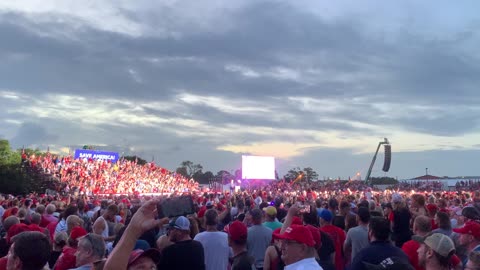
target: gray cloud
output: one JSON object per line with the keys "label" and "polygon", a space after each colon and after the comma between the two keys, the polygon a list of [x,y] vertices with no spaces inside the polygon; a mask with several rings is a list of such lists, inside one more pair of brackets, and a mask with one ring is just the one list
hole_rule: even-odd
{"label": "gray cloud", "polygon": [[[319,132],[335,132],[339,138],[380,137],[395,131],[416,132],[432,136],[459,136],[478,133],[479,96],[476,87],[480,82],[479,54],[470,49],[478,40],[478,30],[452,32],[448,38],[437,38],[433,35],[420,35],[408,28],[384,33],[371,29],[360,17],[346,16],[331,20],[284,2],[254,1],[226,10],[220,15],[205,16],[206,24],[199,25],[180,15],[185,10],[164,7],[143,13],[125,9],[118,10],[120,15],[149,30],[140,35],[126,35],[121,32],[105,31],[76,17],[58,13],[38,13],[35,19],[23,13],[0,11],[0,57],[0,88],[22,95],[40,110],[29,111],[21,99],[1,99],[0,117],[15,121],[3,122],[7,130],[2,132],[16,144],[49,144],[64,145],[91,142],[122,150],[132,147],[144,155],[167,154],[172,165],[191,156],[217,166],[235,162],[238,154],[216,150],[221,145],[276,141],[303,143],[328,143],[328,138],[317,136]],[[348,150],[331,150],[331,158],[309,154],[286,162],[325,163],[329,160],[347,160],[324,170],[339,172],[356,168],[353,162],[363,163],[350,145]],[[215,97],[226,106],[260,108],[266,111],[231,112],[213,102],[187,102],[181,99],[185,93],[198,97]],[[103,107],[100,112],[68,120],[60,115],[74,112],[87,113],[81,106]],[[84,97],[82,101],[61,104],[65,95]],[[312,99],[311,104],[291,97]],[[261,128],[275,130],[279,132],[258,132]],[[109,111],[112,117],[100,117]],[[182,124],[181,119],[196,122]],[[43,109],[49,112],[37,117]]]}
{"label": "gray cloud", "polygon": [[20,144],[27,142],[27,145],[43,145],[49,143],[47,142],[54,143],[58,138],[56,135],[52,134],[47,130],[46,126],[35,123],[29,123],[27,122],[22,124],[18,130],[16,135],[11,139],[11,144],[15,146],[20,146]]}

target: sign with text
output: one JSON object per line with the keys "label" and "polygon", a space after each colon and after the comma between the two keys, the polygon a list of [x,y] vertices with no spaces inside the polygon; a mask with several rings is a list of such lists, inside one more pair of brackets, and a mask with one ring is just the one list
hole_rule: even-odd
{"label": "sign with text", "polygon": [[77,159],[85,159],[83,158],[89,159],[100,160],[98,159],[105,160],[109,160],[112,162],[116,162],[119,158],[119,154],[116,152],[111,152],[101,151],[82,149],[76,149],[75,152],[74,158]]}

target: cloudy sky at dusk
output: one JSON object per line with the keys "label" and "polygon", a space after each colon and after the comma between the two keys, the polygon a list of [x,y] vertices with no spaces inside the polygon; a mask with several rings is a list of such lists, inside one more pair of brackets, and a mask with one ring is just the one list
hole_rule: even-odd
{"label": "cloudy sky at dusk", "polygon": [[349,177],[360,171],[364,176],[378,142],[386,137],[392,142],[393,156],[390,173],[381,172],[382,154],[372,176],[413,177],[424,174],[426,166],[433,175],[480,175],[480,50],[480,1],[424,1],[270,1],[248,0],[177,1],[173,0],[151,1],[76,1],[0,1],[0,138],[6,138],[16,147],[27,146],[63,152],[76,146],[91,144],[104,149],[139,155],[173,170],[182,160],[191,160],[215,172],[221,169],[233,170],[239,167],[243,153],[275,156],[281,175],[294,166],[312,166],[321,177]]}

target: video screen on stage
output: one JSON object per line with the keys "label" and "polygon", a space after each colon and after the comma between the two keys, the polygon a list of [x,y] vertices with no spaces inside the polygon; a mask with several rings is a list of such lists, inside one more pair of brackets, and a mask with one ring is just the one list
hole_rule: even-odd
{"label": "video screen on stage", "polygon": [[242,179],[256,179],[275,180],[275,157],[259,156],[252,156],[242,155]]}

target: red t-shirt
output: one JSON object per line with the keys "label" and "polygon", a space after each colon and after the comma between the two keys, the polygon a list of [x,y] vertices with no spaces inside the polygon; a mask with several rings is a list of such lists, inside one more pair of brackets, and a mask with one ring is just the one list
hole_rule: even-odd
{"label": "red t-shirt", "polygon": [[406,254],[408,256],[409,260],[413,267],[417,270],[423,270],[423,268],[418,266],[418,255],[417,251],[420,246],[420,242],[419,244],[418,242],[413,240],[409,240],[403,244],[402,249]]}
{"label": "red t-shirt", "polygon": [[[403,244],[402,249],[406,254],[408,257],[410,262],[415,269],[416,270],[424,270],[424,268],[418,265],[418,255],[417,251],[421,244],[413,240],[409,240]],[[455,268],[459,265],[461,261],[457,255],[453,255],[450,260],[451,265]]]}
{"label": "red t-shirt", "polygon": [[320,228],[320,231],[322,231],[326,233],[330,236],[334,243],[335,249],[335,262],[334,262],[336,270],[343,270],[345,265],[345,262],[343,254],[343,246],[346,239],[346,232],[341,229],[333,225],[327,225]]}
{"label": "red t-shirt", "polygon": [[62,253],[58,259],[54,267],[54,270],[65,270],[73,268],[75,268],[76,264],[76,258],[75,254],[77,249],[67,246],[62,250]]}
{"label": "red t-shirt", "polygon": [[6,270],[7,268],[7,256],[0,258],[0,270]]}

